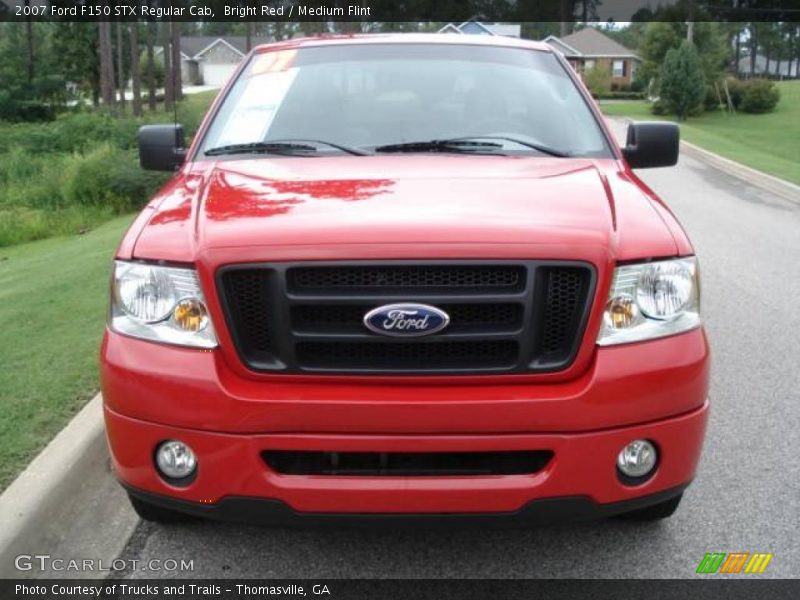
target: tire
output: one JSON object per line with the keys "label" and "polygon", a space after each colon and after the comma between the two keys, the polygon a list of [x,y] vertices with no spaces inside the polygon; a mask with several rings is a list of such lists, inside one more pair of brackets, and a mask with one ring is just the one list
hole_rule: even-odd
{"label": "tire", "polygon": [[173,510],[154,504],[149,503],[133,496],[129,495],[129,499],[134,510],[141,519],[150,522],[165,524],[186,523],[197,519],[191,515]]}
{"label": "tire", "polygon": [[643,522],[663,520],[673,515],[676,511],[681,501],[683,493],[681,493],[661,503],[650,506],[619,515],[619,518],[626,520],[633,521]]}

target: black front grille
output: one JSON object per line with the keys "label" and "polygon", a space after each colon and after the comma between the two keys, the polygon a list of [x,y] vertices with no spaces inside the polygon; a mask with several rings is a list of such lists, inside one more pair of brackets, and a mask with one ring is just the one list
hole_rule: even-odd
{"label": "black front grille", "polygon": [[[465,374],[518,373],[561,370],[571,364],[582,337],[595,280],[593,268],[583,263],[559,263],[535,261],[474,262],[446,261],[434,263],[314,263],[232,266],[221,269],[217,279],[229,330],[244,363],[253,370],[290,373],[393,374]],[[412,338],[383,336],[368,330],[362,322],[366,313],[382,305],[405,302],[430,304],[448,313],[450,325],[433,335]]]}
{"label": "black front grille", "polygon": [[519,291],[525,286],[525,269],[517,266],[465,266],[451,265],[445,266],[389,265],[385,266],[314,267],[293,268],[288,271],[288,286],[291,291],[305,292],[314,291],[326,293],[345,290],[350,292],[366,290],[386,292],[407,290],[411,288],[426,292],[469,288],[490,291]]}
{"label": "black front grille", "polygon": [[389,476],[475,476],[533,474],[542,470],[553,456],[552,452],[547,450],[527,451],[405,453],[393,452],[339,452],[270,450],[262,453],[263,459],[272,470],[278,473],[288,475],[364,476],[378,477]]}
{"label": "black front grille", "polygon": [[[500,331],[515,331],[523,326],[524,304],[437,304],[437,307],[446,312],[450,317],[449,332]],[[335,332],[354,331],[363,331],[363,321],[366,310],[364,305],[324,305],[315,304],[293,306],[291,310],[291,322],[297,332],[328,331]]]}

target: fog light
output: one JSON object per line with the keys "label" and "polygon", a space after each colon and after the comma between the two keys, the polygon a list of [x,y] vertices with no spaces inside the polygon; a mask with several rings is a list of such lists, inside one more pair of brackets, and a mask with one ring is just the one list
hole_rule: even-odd
{"label": "fog light", "polygon": [[156,462],[159,472],[168,479],[183,479],[191,475],[195,470],[197,465],[197,461],[194,453],[189,446],[179,441],[171,440],[159,445],[156,451]]}
{"label": "fog light", "polygon": [[617,458],[617,465],[621,473],[626,476],[632,478],[639,478],[648,475],[655,467],[657,460],[657,451],[654,445],[650,442],[646,440],[634,440],[622,449]]}

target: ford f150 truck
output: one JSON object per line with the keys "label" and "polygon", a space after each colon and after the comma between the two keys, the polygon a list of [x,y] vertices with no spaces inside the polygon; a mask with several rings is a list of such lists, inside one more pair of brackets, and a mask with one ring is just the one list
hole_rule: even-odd
{"label": "ford f150 truck", "polygon": [[656,520],[672,514],[695,474],[706,427],[709,351],[701,320],[697,261],[687,236],[665,204],[631,170],[677,163],[679,130],[671,123],[631,124],[625,147],[619,148],[587,90],[566,60],[544,44],[498,37],[383,35],[293,40],[254,48],[219,95],[188,149],[180,125],[145,125],[138,134],[141,166],[177,172],[134,221],[118,249],[113,271],[109,320],[101,351],[104,410],[113,465],[137,512],[145,519],[167,521],[196,516],[266,522],[347,520],[386,515],[442,520],[491,516],[533,521],[625,515]]}

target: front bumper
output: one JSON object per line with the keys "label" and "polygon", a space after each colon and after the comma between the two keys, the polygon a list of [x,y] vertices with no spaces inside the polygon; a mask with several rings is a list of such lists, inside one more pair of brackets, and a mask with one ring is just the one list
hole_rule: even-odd
{"label": "front bumper", "polygon": [[411,523],[428,526],[454,525],[458,526],[507,525],[529,525],[559,523],[611,517],[664,502],[682,493],[687,485],[649,495],[609,504],[598,504],[586,497],[564,497],[533,500],[517,511],[505,512],[463,513],[395,513],[387,514],[365,513],[312,513],[295,511],[283,501],[259,498],[227,497],[213,505],[188,501],[146,492],[125,486],[129,494],[145,502],[198,517],[226,521],[245,522],[249,524],[321,526],[380,525],[407,524]]}
{"label": "front bumper", "polygon": [[[599,431],[564,434],[407,435],[266,434],[228,434],[166,426],[123,416],[106,407],[105,412],[108,437],[114,466],[121,481],[135,493],[174,498],[211,516],[244,510],[266,499],[288,508],[288,512],[370,514],[393,513],[416,514],[541,512],[541,508],[529,509],[542,499],[571,498],[585,508],[577,508],[580,513],[599,505],[598,514],[626,511],[625,503],[641,497],[666,498],[683,488],[694,476],[706,428],[708,406],[705,402],[700,408],[679,416],[639,425]],[[263,450],[302,450],[395,452],[412,451],[440,452],[509,450],[550,450],[555,454],[544,469],[532,475],[417,477],[313,476],[284,475],[271,471],[260,457]],[[166,483],[156,473],[152,459],[155,446],[166,439],[178,439],[190,445],[199,458],[197,476],[188,486],[180,488]],[[615,462],[618,451],[636,437],[653,440],[660,449],[660,462],[653,477],[639,486],[626,486],[617,478]]]}
{"label": "front bumper", "polygon": [[[597,348],[589,368],[575,379],[559,380],[551,377],[481,378],[472,381],[409,377],[399,381],[314,377],[241,377],[218,351],[203,351],[154,344],[107,332],[102,349],[101,370],[108,440],[115,469],[122,483],[135,493],[173,500],[209,513],[238,512],[244,504],[275,502],[287,511],[308,514],[436,514],[513,513],[535,504],[540,514],[543,499],[577,499],[593,513],[604,514],[635,499],[658,498],[681,489],[695,476],[707,420],[709,352],[703,329],[651,342]],[[343,452],[461,452],[547,450],[554,454],[543,470],[527,475],[413,477],[286,475],[272,471],[261,458],[264,450]],[[197,476],[187,487],[176,487],[162,480],[154,470],[153,454],[158,442],[174,438],[189,444],[199,456]],[[619,449],[637,437],[654,441],[660,450],[660,462],[653,477],[639,486],[624,485],[617,477],[615,463]]]}

